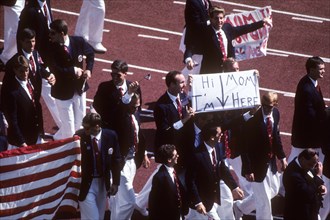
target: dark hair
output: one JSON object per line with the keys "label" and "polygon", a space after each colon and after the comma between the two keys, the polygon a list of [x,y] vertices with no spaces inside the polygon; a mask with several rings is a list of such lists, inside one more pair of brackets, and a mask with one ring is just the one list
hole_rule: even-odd
{"label": "dark hair", "polygon": [[111,68],[111,69],[116,70],[119,72],[121,72],[126,73],[128,70],[128,66],[126,62],[122,60],[116,60],[112,63]]}
{"label": "dark hair", "polygon": [[232,57],[228,57],[223,63],[223,66],[224,72],[231,72],[236,71],[233,67],[235,63],[239,63]]}
{"label": "dark hair", "polygon": [[305,66],[307,72],[308,74],[311,68],[315,68],[319,65],[321,64],[325,64],[325,62],[318,56],[313,56],[315,57],[311,57],[307,59]]}
{"label": "dark hair", "polygon": [[175,77],[180,74],[182,73],[178,71],[169,71],[171,72],[167,73],[165,81],[166,82],[166,86],[169,87],[171,83],[176,83]]}
{"label": "dark hair", "polygon": [[209,141],[212,136],[216,136],[217,132],[217,128],[221,126],[220,125],[213,123],[209,123],[207,124],[202,128],[201,133],[201,137],[203,141]]}
{"label": "dark hair", "polygon": [[36,34],[34,30],[28,28],[24,28],[20,33],[18,33],[17,39],[19,40],[17,41],[22,41],[26,39],[31,39],[36,37]]}
{"label": "dark hair", "polygon": [[214,6],[210,8],[209,11],[210,18],[211,18],[216,14],[223,13],[224,17],[225,15],[225,9],[221,7],[217,6]]}
{"label": "dark hair", "polygon": [[167,160],[170,159],[173,157],[173,153],[176,149],[175,145],[167,144],[165,144],[161,146],[160,147],[158,150],[158,154],[159,162],[165,164],[169,161]]}
{"label": "dark hair", "polygon": [[68,26],[66,22],[67,21],[65,21],[61,19],[57,19],[52,22],[51,21],[50,28],[51,29],[52,29],[58,33],[59,33],[63,32],[65,36],[66,35],[68,34]]}
{"label": "dark hair", "polygon": [[318,152],[311,148],[310,148],[303,150],[298,156],[298,158],[303,158],[307,160],[309,160],[315,156],[315,155],[319,155]]}
{"label": "dark hair", "polygon": [[101,127],[102,119],[101,121],[101,116],[97,113],[87,113],[85,117],[83,118],[82,123],[82,124],[86,124],[93,127],[97,125],[100,125]]}

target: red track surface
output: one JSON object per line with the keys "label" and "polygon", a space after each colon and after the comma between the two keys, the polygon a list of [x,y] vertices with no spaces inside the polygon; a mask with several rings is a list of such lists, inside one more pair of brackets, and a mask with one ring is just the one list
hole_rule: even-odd
{"label": "red track surface", "polygon": [[[100,82],[110,79],[110,74],[101,70],[110,68],[111,62],[116,59],[122,59],[127,61],[129,65],[135,65],[128,70],[134,74],[127,77],[131,80],[138,80],[148,73],[153,76],[150,82],[145,81],[141,83],[143,98],[143,108],[152,109],[152,105],[166,89],[165,83],[162,77],[170,70],[183,70],[182,54],[178,49],[184,22],[184,1],[173,2],[172,0],[132,0],[128,1],[118,0],[106,0],[106,19],[104,28],[111,32],[104,32],[103,43],[108,49],[107,54],[95,56],[103,61],[96,60],[92,78],[90,82],[91,89],[87,93],[87,97],[92,99]],[[303,54],[286,56],[270,55],[261,58],[240,62],[241,70],[258,69],[260,73],[260,87],[294,93],[298,82],[305,73],[304,65],[307,58],[304,55],[316,55],[327,58],[328,62],[330,57],[330,0],[321,0],[313,2],[306,0],[272,1],[235,0],[230,2],[244,5],[232,5],[227,1],[213,2],[214,5],[222,5],[228,13],[233,13],[233,9],[246,10],[254,10],[250,6],[259,7],[272,6],[274,27],[271,31],[268,48],[294,53]],[[54,19],[61,18],[66,20],[69,25],[69,33],[73,34],[78,16],[69,12],[79,13],[82,0],[71,1],[67,0],[53,0],[52,5]],[[281,132],[291,133],[291,128],[294,104],[293,98],[280,94],[279,107],[281,114]],[[146,179],[156,166],[153,162],[152,169],[146,170],[142,168],[138,171],[135,183],[137,193],[141,189]],[[320,82],[324,96],[328,105],[330,96],[330,76],[329,71]],[[142,128],[147,130],[149,147],[152,147],[155,126],[153,121],[142,123]],[[44,121],[46,132],[52,132],[51,128],[55,125],[48,111],[44,108]],[[290,136],[282,135],[282,139],[286,153],[290,154]],[[315,16],[323,23],[292,19],[292,17],[300,17]],[[0,11],[0,39],[3,39],[3,10],[1,6]],[[168,40],[138,37],[139,34],[168,38]],[[282,13],[283,11],[302,15],[296,15]],[[149,30],[156,27],[161,30]],[[155,70],[146,70],[142,68],[151,68]],[[134,26],[130,24],[140,25],[145,27]],[[0,79],[4,76],[0,73]],[[127,24],[117,23],[126,22]]]}

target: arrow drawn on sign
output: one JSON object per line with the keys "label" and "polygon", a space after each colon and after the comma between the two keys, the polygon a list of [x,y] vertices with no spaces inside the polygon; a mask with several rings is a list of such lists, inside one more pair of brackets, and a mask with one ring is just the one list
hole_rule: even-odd
{"label": "arrow drawn on sign", "polygon": [[226,98],[225,100],[225,98],[223,84],[221,75],[219,75],[220,80],[221,90],[222,97],[221,100],[218,96],[217,98],[223,108],[224,108],[224,105],[225,107],[227,101],[229,97],[228,95]]}

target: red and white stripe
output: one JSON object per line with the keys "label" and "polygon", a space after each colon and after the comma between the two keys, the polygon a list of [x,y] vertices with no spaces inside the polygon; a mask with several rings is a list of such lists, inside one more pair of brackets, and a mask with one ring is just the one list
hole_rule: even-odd
{"label": "red and white stripe", "polygon": [[79,137],[70,138],[11,150],[0,153],[0,218],[7,219],[29,219],[33,218],[44,219],[52,219],[58,211],[71,211],[76,212],[78,205],[78,197],[81,179],[81,154]]}

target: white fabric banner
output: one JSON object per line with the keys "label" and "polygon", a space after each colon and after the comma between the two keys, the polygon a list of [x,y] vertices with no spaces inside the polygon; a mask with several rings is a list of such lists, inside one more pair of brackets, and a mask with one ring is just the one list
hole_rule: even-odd
{"label": "white fabric banner", "polygon": [[[235,56],[237,61],[251,59],[259,57],[266,56],[267,48],[267,44],[271,27],[266,26],[255,31],[241,36],[237,38],[232,42],[235,49]],[[272,10],[270,6],[262,8],[251,11],[235,14],[226,15],[226,23],[230,23],[233,26],[239,26],[254,23],[261,20],[266,17],[272,18]]]}

